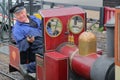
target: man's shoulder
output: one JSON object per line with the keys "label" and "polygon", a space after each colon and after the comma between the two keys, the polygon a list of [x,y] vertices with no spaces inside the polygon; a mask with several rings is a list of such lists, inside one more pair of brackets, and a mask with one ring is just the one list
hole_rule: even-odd
{"label": "man's shoulder", "polygon": [[19,22],[15,21],[17,22],[13,25],[13,28],[15,28],[20,26]]}
{"label": "man's shoulder", "polygon": [[40,19],[33,15],[34,16],[30,16],[31,19],[38,23],[38,24],[42,22]]}
{"label": "man's shoulder", "polygon": [[30,18],[35,19],[37,19],[37,17],[33,15],[31,15]]}
{"label": "man's shoulder", "polygon": [[20,30],[21,26],[23,26],[23,25],[16,21],[17,22],[13,25],[12,29],[14,30],[18,30],[16,29]]}
{"label": "man's shoulder", "polygon": [[33,15],[31,15],[30,18],[32,19],[41,21],[42,20]]}

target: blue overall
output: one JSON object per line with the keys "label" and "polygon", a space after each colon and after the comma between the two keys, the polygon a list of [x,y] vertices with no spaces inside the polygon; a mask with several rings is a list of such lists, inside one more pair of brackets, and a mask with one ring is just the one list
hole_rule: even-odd
{"label": "blue overall", "polygon": [[[29,57],[29,64],[27,64],[27,67],[30,72],[35,72],[35,63],[36,65],[35,60],[35,54],[39,54],[43,56],[43,39],[42,30],[43,26],[41,26],[42,22],[42,21],[34,16],[29,16],[29,19],[32,20],[32,23],[33,21],[36,25],[31,24],[33,25],[29,24],[31,23],[27,24],[29,23],[24,23],[17,21],[16,22],[12,29],[12,32],[13,38],[15,41],[17,45],[17,47],[18,47],[23,58],[20,59],[22,59],[21,64],[24,64],[26,60],[25,61],[26,57],[30,56]],[[27,36],[33,36],[35,37],[35,41],[33,43],[29,43],[26,39]]]}

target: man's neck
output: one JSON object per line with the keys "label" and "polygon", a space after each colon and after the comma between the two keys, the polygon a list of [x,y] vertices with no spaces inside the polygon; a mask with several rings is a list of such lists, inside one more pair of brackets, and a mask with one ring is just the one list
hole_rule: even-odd
{"label": "man's neck", "polygon": [[30,23],[30,21],[28,17],[25,22],[26,23]]}

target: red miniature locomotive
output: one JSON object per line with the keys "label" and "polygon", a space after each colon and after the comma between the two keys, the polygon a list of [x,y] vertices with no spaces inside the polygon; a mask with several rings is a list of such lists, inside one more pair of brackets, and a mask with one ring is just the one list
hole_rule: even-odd
{"label": "red miniature locomotive", "polygon": [[[89,32],[85,32],[86,28],[86,12],[82,9],[78,7],[68,7],[66,8],[58,8],[41,10],[38,12],[37,17],[39,17],[41,16],[42,21],[43,19],[43,23],[44,29],[43,27],[44,41],[44,58],[41,58],[40,55],[36,55],[36,80],[78,80],[82,79],[89,80],[94,80],[99,78],[95,76],[94,77],[94,72],[97,73],[95,68],[100,68],[100,67],[98,67],[97,63],[102,61],[100,57],[102,56],[99,54],[97,54],[96,43],[96,38],[93,34]],[[12,45],[9,46],[10,50],[10,70],[11,72],[17,70],[19,71],[20,58],[20,54],[18,48]],[[108,67],[112,67],[113,61],[112,61],[107,64],[106,63],[105,70],[101,65],[101,73],[103,72],[106,75],[98,75],[102,78],[99,79],[109,80],[104,78],[108,77],[112,75],[107,72],[112,70],[110,69],[113,69]],[[108,63],[106,60],[105,62]],[[86,34],[87,36],[87,37],[85,36]]]}

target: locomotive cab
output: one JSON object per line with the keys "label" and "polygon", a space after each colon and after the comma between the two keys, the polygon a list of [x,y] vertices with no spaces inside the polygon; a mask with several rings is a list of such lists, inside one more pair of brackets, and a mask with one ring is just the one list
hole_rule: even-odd
{"label": "locomotive cab", "polygon": [[51,9],[39,10],[39,12],[38,12],[42,17],[43,24],[44,28],[44,38],[45,48],[45,52],[54,51],[58,45],[62,44],[60,43],[69,42],[73,42],[73,44],[78,45],[78,36],[84,31],[85,31],[86,18],[86,14],[85,14],[84,10],[78,7],[68,7],[64,8],[55,8]]}

